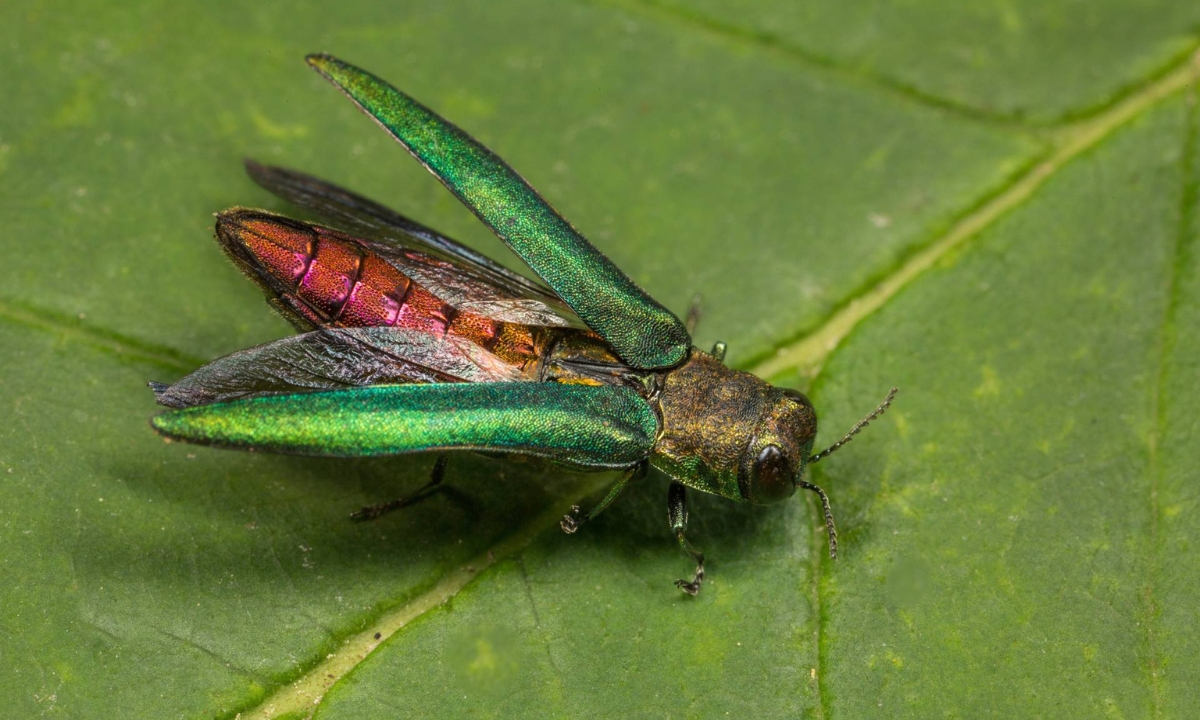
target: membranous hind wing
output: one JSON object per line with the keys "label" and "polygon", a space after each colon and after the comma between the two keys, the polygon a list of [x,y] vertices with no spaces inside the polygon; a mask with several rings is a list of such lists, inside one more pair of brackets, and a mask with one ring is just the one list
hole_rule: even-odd
{"label": "membranous hind wing", "polygon": [[674,366],[686,358],[692,340],[680,319],[643,292],[635,283],[585,239],[526,182],[501,159],[457,127],[382,80],[361,69],[326,55],[313,55],[307,61],[377,121],[489,227],[596,332],[605,339],[628,365],[642,370]]}
{"label": "membranous hind wing", "polygon": [[259,185],[277,196],[309,211],[328,224],[351,233],[361,243],[458,309],[473,312],[495,320],[533,325],[584,328],[584,324],[566,304],[545,287],[508,269],[464,245],[410,219],[381,204],[333,184],[297,171],[245,161],[247,173]]}
{"label": "membranous hind wing", "polygon": [[443,339],[424,332],[383,327],[356,328],[327,328],[293,336],[229,354],[204,366],[172,385],[152,383],[158,404],[174,408],[184,408],[256,396],[341,389],[361,386],[408,383],[507,382],[524,380],[519,369],[470,341],[455,338]]}

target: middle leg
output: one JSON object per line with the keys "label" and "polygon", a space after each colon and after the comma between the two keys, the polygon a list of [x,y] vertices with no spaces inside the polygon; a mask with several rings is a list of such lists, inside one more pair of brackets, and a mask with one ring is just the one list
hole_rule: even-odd
{"label": "middle leg", "polygon": [[691,581],[686,581],[682,579],[676,580],[675,585],[688,594],[694,596],[698,595],[704,576],[704,556],[702,552],[691,544],[685,535],[688,516],[686,501],[686,487],[677,481],[670,485],[668,496],[668,518],[672,529],[682,549],[698,563]]}
{"label": "middle leg", "polygon": [[610,490],[606,497],[584,515],[579,505],[573,505],[570,512],[564,516],[559,525],[566,534],[573,534],[583,523],[593,519],[613,503],[622,493],[629,483],[639,481],[647,475],[650,462],[643,460],[626,471]]}
{"label": "middle leg", "polygon": [[364,507],[352,514],[351,518],[359,521],[372,520],[392,511],[411,505],[427,497],[439,488],[444,479],[448,457],[448,453],[440,453],[437,457],[428,482],[412,494],[387,502]]}

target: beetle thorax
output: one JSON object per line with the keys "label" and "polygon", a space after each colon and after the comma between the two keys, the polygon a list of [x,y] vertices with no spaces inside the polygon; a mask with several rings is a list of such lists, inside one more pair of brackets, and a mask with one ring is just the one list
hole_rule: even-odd
{"label": "beetle thorax", "polygon": [[662,430],[650,461],[655,467],[695,489],[741,500],[738,482],[739,465],[769,407],[774,388],[754,375],[728,368],[709,354],[693,349],[688,361],[665,376],[657,405],[662,419]]}

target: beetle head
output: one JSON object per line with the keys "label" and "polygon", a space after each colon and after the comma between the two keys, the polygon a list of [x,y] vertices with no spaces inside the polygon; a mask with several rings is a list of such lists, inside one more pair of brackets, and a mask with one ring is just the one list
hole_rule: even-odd
{"label": "beetle head", "polygon": [[789,389],[772,388],[769,405],[742,456],[738,472],[739,488],[744,499],[754,504],[771,504],[787,499],[801,486],[817,431],[816,413],[809,399],[801,392]]}

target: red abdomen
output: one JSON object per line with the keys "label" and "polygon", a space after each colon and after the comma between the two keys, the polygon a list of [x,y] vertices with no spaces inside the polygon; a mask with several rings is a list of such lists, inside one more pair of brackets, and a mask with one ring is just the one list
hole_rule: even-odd
{"label": "red abdomen", "polygon": [[[218,214],[217,235],[226,251],[290,311],[317,327],[349,327],[390,326],[427,332],[443,339],[448,336],[466,339],[521,368],[537,360],[537,354],[532,331],[527,326],[501,322],[454,308],[373,252],[364,242],[340,231],[300,223],[266,213],[239,209]],[[429,263],[441,262],[429,257]]]}

